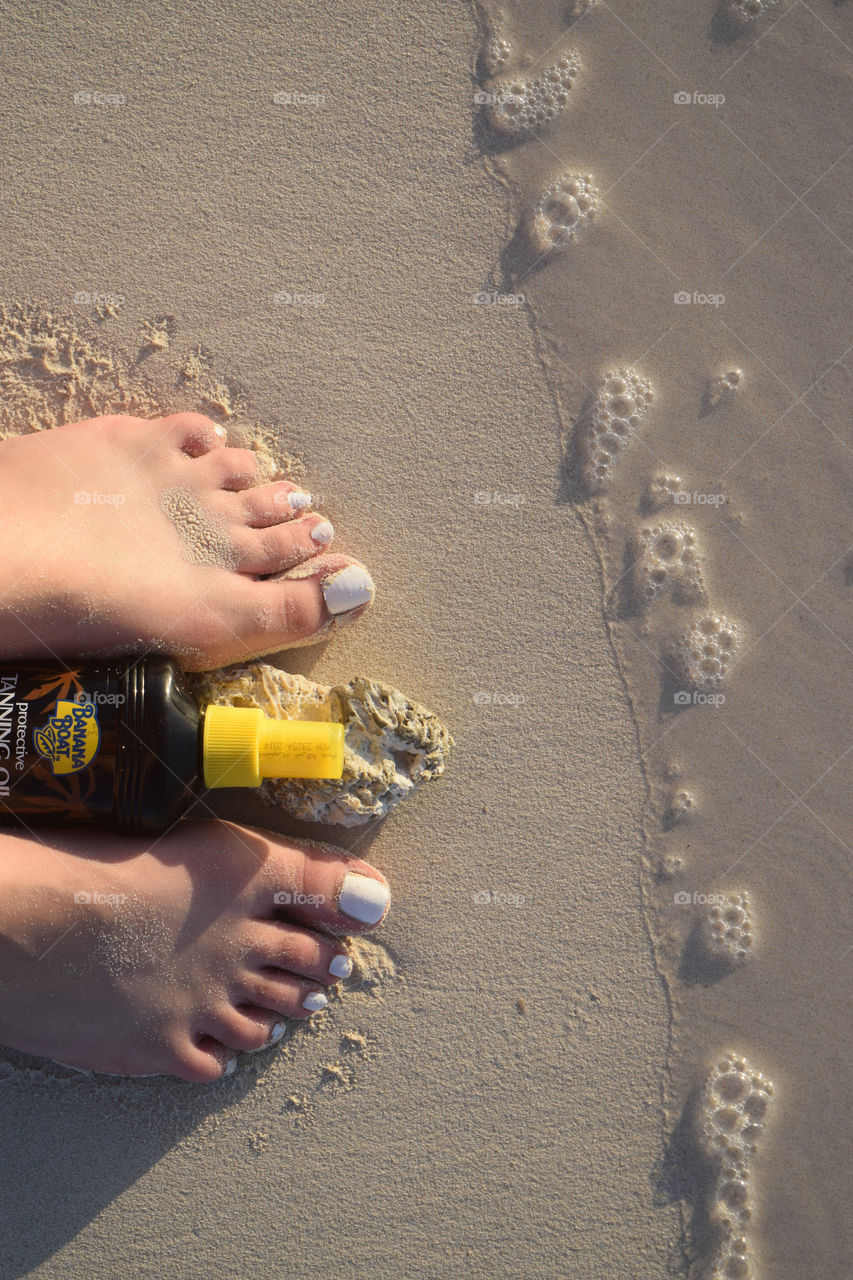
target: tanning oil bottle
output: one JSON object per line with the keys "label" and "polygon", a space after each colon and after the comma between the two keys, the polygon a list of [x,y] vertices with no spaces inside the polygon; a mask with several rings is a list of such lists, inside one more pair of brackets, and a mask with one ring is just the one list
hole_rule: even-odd
{"label": "tanning oil bottle", "polygon": [[259,786],[265,777],[340,779],[343,769],[343,725],[335,723],[269,719],[260,709],[199,704],[177,663],[167,656],[70,662],[38,660],[0,661],[0,823],[20,824],[79,822],[113,827],[128,833],[160,833],[194,808],[196,817],[209,816],[199,801],[210,788]]}

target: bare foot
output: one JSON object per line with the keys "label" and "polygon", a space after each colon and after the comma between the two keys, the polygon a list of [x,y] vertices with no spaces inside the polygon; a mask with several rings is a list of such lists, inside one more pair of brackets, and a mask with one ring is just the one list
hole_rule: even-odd
{"label": "bare foot", "polygon": [[117,416],[97,418],[0,442],[0,604],[3,610],[0,657],[53,655],[75,657],[144,650],[173,653],[187,669],[205,669],[317,641],[335,626],[359,616],[372,600],[375,588],[366,569],[348,556],[327,553],[334,532],[327,519],[307,510],[311,498],[287,482],[257,484],[257,458],[251,451],[226,447],[223,429],[201,415],[187,413],[156,420]]}
{"label": "bare foot", "polygon": [[78,1067],[125,1075],[167,1073],[198,1083],[214,1080],[233,1069],[234,1050],[255,1050],[281,1035],[281,1017],[306,1018],[326,1005],[324,990],[351,971],[343,935],[365,930],[383,919],[390,899],[386,881],[374,867],[329,846],[296,846],[257,830],[217,821],[180,825],[159,841],[93,833],[52,834],[42,843],[10,834],[0,834],[3,891],[0,895],[0,1043]]}

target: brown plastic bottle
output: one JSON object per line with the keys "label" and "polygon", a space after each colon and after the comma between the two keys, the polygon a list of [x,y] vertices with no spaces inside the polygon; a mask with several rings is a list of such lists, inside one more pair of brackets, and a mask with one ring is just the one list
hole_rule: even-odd
{"label": "brown plastic bottle", "polygon": [[258,785],[266,777],[340,778],[343,767],[343,728],[340,724],[269,720],[257,709],[199,705],[175,660],[159,656],[64,663],[39,660],[0,662],[0,822],[21,825],[74,822],[110,826],[129,833],[162,832],[183,816],[210,817],[209,810],[199,802],[209,788]]}

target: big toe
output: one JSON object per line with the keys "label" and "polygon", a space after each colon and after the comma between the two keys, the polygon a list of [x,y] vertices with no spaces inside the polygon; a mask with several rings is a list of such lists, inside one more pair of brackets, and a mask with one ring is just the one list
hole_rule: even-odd
{"label": "big toe", "polygon": [[[260,831],[268,853],[263,876],[257,880],[254,907],[259,917],[266,920],[286,918],[289,922],[321,933],[346,934],[368,931],[384,919],[390,905],[390,888],[386,879],[376,867],[339,847],[315,841],[280,840]],[[312,963],[304,972],[313,977],[321,976]],[[331,962],[332,952],[321,957],[323,965]]]}
{"label": "big toe", "polygon": [[[217,642],[206,641],[203,652],[184,658],[185,668],[199,670],[264,656],[286,648],[310,644],[326,638],[333,630],[360,617],[372,603],[375,593],[374,583],[366,567],[348,556],[325,554],[315,556],[285,573],[272,578],[253,579],[243,574],[230,576],[227,606],[221,613],[210,597],[201,608],[213,610],[215,617],[214,628],[220,634]],[[209,636],[211,628],[207,619],[201,619],[202,630]]]}

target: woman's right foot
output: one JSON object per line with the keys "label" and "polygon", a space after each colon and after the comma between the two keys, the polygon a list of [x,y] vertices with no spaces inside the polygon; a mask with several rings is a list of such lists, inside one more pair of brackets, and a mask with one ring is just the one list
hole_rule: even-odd
{"label": "woman's right foot", "polygon": [[157,840],[89,831],[48,833],[41,842],[5,830],[0,838],[0,1044],[82,1068],[127,1075],[165,1073],[198,1082],[212,1081],[233,1070],[234,1050],[254,1050],[279,1038],[282,1018],[306,1018],[326,1005],[328,988],[352,971],[344,935],[365,931],[383,919],[390,898],[387,882],[375,868],[329,845],[295,845],[259,830],[216,822],[185,822]]}
{"label": "woman's right foot", "polygon": [[201,415],[188,413],[152,420],[113,415],[0,441],[0,606],[0,657],[88,657],[96,654],[150,651],[174,654],[188,670],[208,669],[320,640],[336,626],[362,615],[375,591],[368,570],[348,556],[329,553],[333,527],[319,514],[309,511],[310,497],[289,482],[257,483],[257,458],[251,451],[226,447],[223,429]]}

